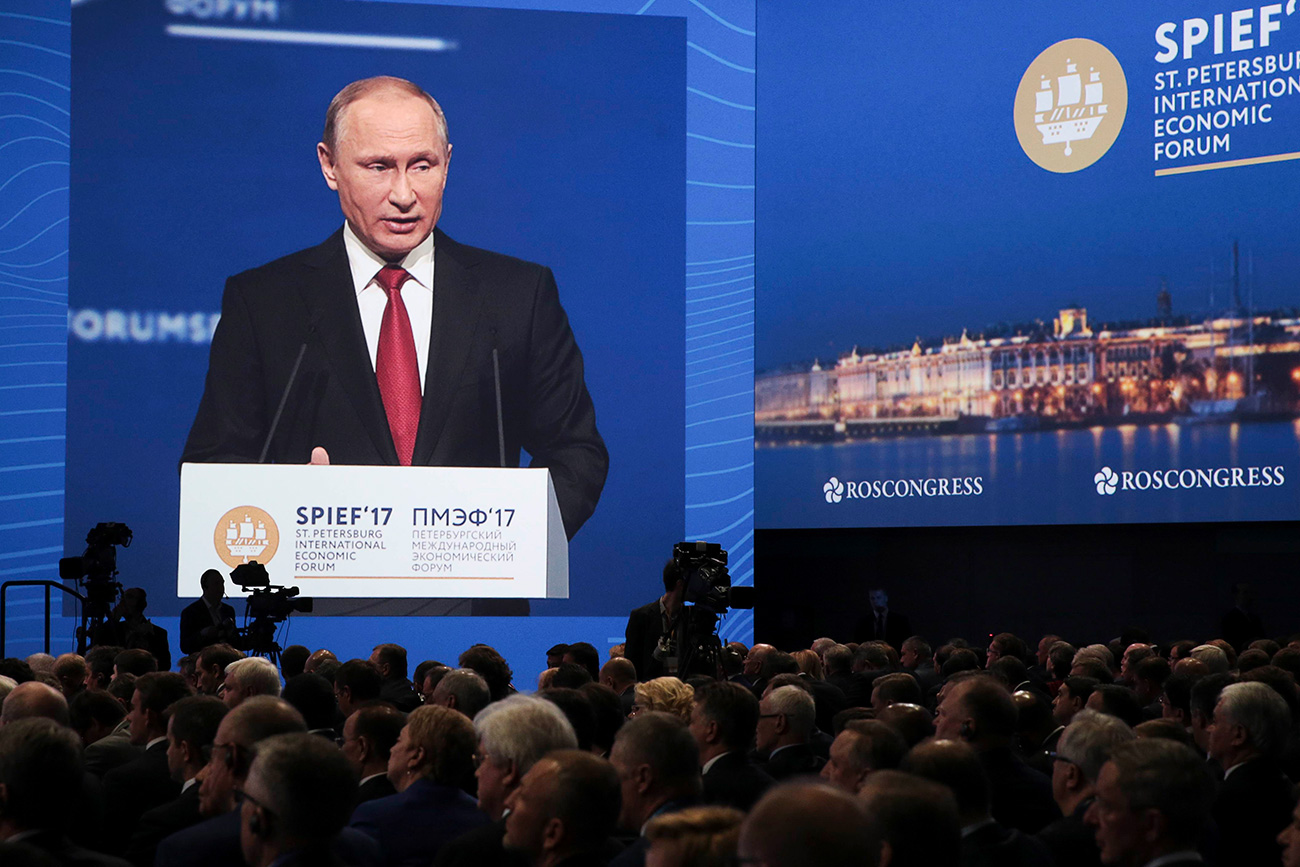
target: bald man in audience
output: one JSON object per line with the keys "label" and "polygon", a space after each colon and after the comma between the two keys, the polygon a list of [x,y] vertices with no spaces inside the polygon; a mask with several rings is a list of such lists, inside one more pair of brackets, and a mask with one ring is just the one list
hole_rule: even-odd
{"label": "bald man in audience", "polygon": [[0,726],[28,718],[48,718],[64,726],[70,726],[70,720],[67,700],[61,692],[46,684],[33,680],[18,685],[6,696],[0,709]]}
{"label": "bald man in audience", "polygon": [[606,662],[600,670],[599,682],[611,688],[619,698],[625,717],[631,713],[631,707],[635,700],[634,689],[637,682],[637,672],[632,661],[623,657],[615,657]]}
{"label": "bald man in audience", "polygon": [[561,750],[550,753],[531,768],[508,798],[503,842],[507,851],[521,853],[530,867],[601,867],[605,862],[600,853],[617,824],[620,778],[610,763],[589,753],[575,750]]}
{"label": "bald man in audience", "polygon": [[77,694],[85,689],[85,682],[88,671],[85,660],[82,656],[72,653],[65,653],[56,658],[54,662],[53,673],[60,683],[60,688],[66,698],[70,700]]}
{"label": "bald man in audience", "polygon": [[738,863],[768,867],[873,867],[881,863],[881,840],[876,820],[861,803],[844,792],[825,784],[810,781],[786,783],[771,789],[755,806],[741,826],[737,855]]}
{"label": "bald man in audience", "polygon": [[490,703],[490,690],[485,680],[475,671],[465,668],[448,670],[438,682],[430,698],[430,704],[448,707],[461,713],[471,720]]}

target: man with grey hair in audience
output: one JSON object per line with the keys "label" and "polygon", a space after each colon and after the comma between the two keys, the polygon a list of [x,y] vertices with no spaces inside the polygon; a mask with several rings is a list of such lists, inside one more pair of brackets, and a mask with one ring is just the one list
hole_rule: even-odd
{"label": "man with grey hair in audience", "polygon": [[601,853],[615,828],[618,815],[620,779],[609,762],[588,752],[575,750],[559,750],[549,754],[530,769],[508,800],[509,813],[505,821],[504,844],[510,854],[520,856],[523,863],[535,867],[595,867],[606,863]]}
{"label": "man with grey hair in audience", "polygon": [[798,775],[819,773],[826,761],[814,753],[809,743],[815,724],[815,703],[810,692],[792,685],[775,688],[761,700],[759,716],[755,739],[757,752],[766,757],[761,769],[778,782]]}
{"label": "man with grey hair in audience", "polygon": [[1188,657],[1202,661],[1209,669],[1211,674],[1223,674],[1229,672],[1231,668],[1231,663],[1223,649],[1211,644],[1203,644],[1193,648]]}
{"label": "man with grey hair in audience", "polygon": [[868,777],[876,771],[897,768],[908,748],[902,736],[887,724],[878,720],[865,719],[849,721],[836,737],[830,748],[829,758],[820,775],[829,783],[853,795],[858,794]]}
{"label": "man with grey hair in audience", "polygon": [[67,700],[61,692],[42,682],[33,680],[19,684],[4,697],[3,703],[0,707],[0,727],[27,718],[48,718],[63,726],[70,726],[70,720]]}
{"label": "man with grey hair in audience", "polygon": [[1133,740],[1135,736],[1131,728],[1115,716],[1084,709],[1076,713],[1062,734],[1053,756],[1052,793],[1063,816],[1041,830],[1037,835],[1049,848],[1057,867],[1091,867],[1101,864],[1094,831],[1083,819],[1094,798],[1097,777],[1116,746]]}
{"label": "man with grey hair in audience", "polygon": [[[1162,867],[1203,867],[1203,860],[1196,847],[1209,820],[1213,785],[1199,756],[1190,748],[1169,739],[1145,738],[1118,744],[1096,778],[1096,798],[1085,814],[1085,819],[1094,829],[1103,864],[1142,865],[1157,863]],[[1233,865],[1259,863],[1232,860]]]}
{"label": "man with grey hair in audience", "polygon": [[438,682],[431,696],[431,704],[444,706],[458,711],[472,720],[488,705],[491,699],[489,687],[483,677],[473,670],[464,667],[447,671]]}
{"label": "man with grey hair in audience", "polygon": [[649,843],[643,834],[646,823],[652,818],[693,806],[699,801],[702,789],[699,767],[699,748],[688,727],[679,717],[663,712],[641,712],[623,725],[616,736],[609,759],[620,779],[621,807],[618,824],[623,830],[637,834],[637,839],[611,863],[609,867],[644,867]]}
{"label": "man with grey hair in audience", "polygon": [[245,864],[251,867],[314,867],[337,863],[334,856],[339,836],[350,816],[356,789],[355,775],[347,760],[334,745],[317,736],[302,732],[272,736],[259,743],[243,787],[240,812],[240,843]]}
{"label": "man with grey hair in audience", "polygon": [[[474,725],[478,741],[476,777],[478,806],[493,822],[468,832],[441,847],[436,862],[439,867],[482,867],[486,864],[511,863],[511,854],[502,847],[506,831],[505,816],[507,803],[531,768],[551,751],[577,749],[577,737],[569,720],[555,703],[541,698],[516,694],[489,705],[475,716]],[[523,861],[522,856],[515,856],[513,861]]]}
{"label": "man with grey hair in audience", "polygon": [[223,700],[229,708],[234,709],[246,699],[256,695],[263,695],[277,697],[281,695],[281,683],[279,673],[272,662],[265,658],[255,656],[237,660],[228,664],[225,669],[225,677],[220,692]]}
{"label": "man with grey hair in audience", "polygon": [[1224,770],[1224,778],[1213,806],[1213,814],[1222,835],[1222,853],[1240,864],[1275,864],[1280,862],[1281,851],[1275,837],[1289,823],[1294,800],[1291,784],[1282,771],[1280,759],[1291,730],[1291,715],[1285,700],[1270,687],[1260,682],[1244,682],[1226,685],[1220,693],[1208,730],[1208,755]]}

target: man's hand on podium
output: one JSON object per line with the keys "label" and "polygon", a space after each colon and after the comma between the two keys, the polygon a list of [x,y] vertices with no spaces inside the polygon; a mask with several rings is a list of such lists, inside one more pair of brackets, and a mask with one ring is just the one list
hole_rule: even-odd
{"label": "man's hand on podium", "polygon": [[329,456],[325,448],[317,446],[312,451],[310,461],[310,465],[329,465],[330,461]]}

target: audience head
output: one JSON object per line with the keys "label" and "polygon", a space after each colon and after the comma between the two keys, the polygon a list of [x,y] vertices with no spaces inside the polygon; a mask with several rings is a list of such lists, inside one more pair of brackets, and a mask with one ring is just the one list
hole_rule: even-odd
{"label": "audience head", "polygon": [[286,853],[304,850],[317,852],[323,861],[329,857],[333,840],[345,826],[351,814],[356,792],[356,774],[336,747],[319,737],[305,733],[273,735],[257,744],[254,758],[243,786],[244,796],[240,814],[242,850],[246,864],[256,867],[266,867]]}
{"label": "audience head", "polygon": [[1209,821],[1213,786],[1202,761],[1195,752],[1175,742],[1162,739],[1136,739],[1114,746],[1110,760],[1103,765],[1096,783],[1096,799],[1088,809],[1084,820],[1096,828],[1096,838],[1102,862],[1108,864],[1143,864],[1164,854],[1195,847],[1202,830]]}
{"label": "audience head", "polygon": [[701,786],[699,772],[698,747],[688,728],[679,717],[667,713],[650,711],[639,714],[624,725],[616,737],[610,758],[620,781],[622,808],[619,819],[620,827],[635,833],[662,804],[672,799],[697,796]]}
{"label": "audience head", "polygon": [[1194,679],[1185,674],[1176,674],[1172,674],[1164,681],[1160,699],[1162,718],[1172,721],[1185,728],[1191,725],[1191,691]]}
{"label": "audience head", "polygon": [[563,660],[564,653],[568,650],[568,645],[564,643],[557,643],[548,649],[546,653],[546,668],[553,668],[558,667]]}
{"label": "audience head", "polygon": [[384,703],[372,703],[359,708],[345,720],[341,748],[344,755],[362,777],[380,773],[387,773],[392,748],[396,743],[406,722],[405,716],[391,705]]}
{"label": "audience head", "polygon": [[578,642],[567,646],[560,662],[577,664],[587,671],[593,681],[599,680],[601,666],[599,653],[594,646],[586,642]]}
{"label": "audience head", "polygon": [[280,653],[280,662],[281,674],[286,682],[304,672],[306,662],[310,655],[310,651],[304,646],[295,644],[287,647]]}
{"label": "audience head", "polygon": [[883,709],[875,718],[894,729],[902,737],[909,749],[934,734],[933,718],[931,712],[918,704],[896,703]]}
{"label": "audience head", "polygon": [[124,649],[116,646],[98,645],[88,649],[85,655],[87,670],[85,685],[86,689],[106,689],[111,681],[114,673],[114,659]]}
{"label": "audience head", "polygon": [[1046,665],[1051,679],[1059,681],[1069,676],[1077,650],[1071,643],[1061,640],[1057,640],[1048,649]]}
{"label": "audience head", "polygon": [[756,747],[760,753],[769,753],[783,746],[806,743],[812,733],[815,722],[815,702],[807,691],[796,686],[782,686],[767,694],[760,702],[760,710],[756,734]]}
{"label": "audience head", "polygon": [[503,844],[506,849],[523,853],[531,864],[553,864],[582,853],[594,853],[601,849],[614,829],[619,815],[619,777],[610,763],[589,753],[576,750],[559,750],[550,753],[532,766],[509,796]]}
{"label": "audience head", "polygon": [[750,690],[734,682],[723,681],[706,685],[695,692],[690,719],[690,730],[699,748],[701,762],[727,752],[746,751],[754,738],[759,716],[759,702]]}
{"label": "audience head", "polygon": [[225,668],[232,662],[244,658],[244,654],[227,644],[217,643],[204,648],[200,652],[196,665],[196,674],[199,691],[204,694],[217,695],[224,680]]}
{"label": "audience head", "polygon": [[490,703],[490,690],[485,680],[476,672],[467,668],[446,671],[440,678],[431,696],[431,703],[457,710],[471,720]]}
{"label": "audience head", "polygon": [[166,709],[174,703],[192,694],[190,687],[178,672],[151,672],[136,678],[130,713],[130,739],[133,744],[144,746],[154,739],[165,737],[167,732]]}
{"label": "audience head", "polygon": [[79,655],[72,653],[65,653],[56,658],[53,667],[53,673],[59,681],[61,690],[69,700],[78,693],[85,689],[85,683],[89,671],[85,659]]}
{"label": "audience head", "polygon": [[880,862],[881,843],[877,820],[864,806],[848,794],[828,785],[812,782],[793,782],[774,787],[761,798],[741,824],[736,854],[742,863],[774,867],[874,867]]}
{"label": "audience head", "polygon": [[250,657],[230,662],[226,667],[221,693],[224,702],[232,709],[248,698],[257,695],[279,696],[281,692],[280,675],[271,661],[262,657]]}
{"label": "audience head", "polygon": [[985,821],[989,818],[989,782],[979,758],[969,744],[954,740],[933,740],[911,749],[902,763],[902,770],[947,787],[954,797],[960,825],[966,827]]}
{"label": "audience head", "polygon": [[603,684],[595,683],[586,683],[578,691],[587,701],[595,715],[595,729],[592,736],[592,751],[607,757],[617,733],[626,720],[623,705],[619,696],[611,689]]}
{"label": "audience head", "polygon": [[1061,735],[1052,767],[1052,789],[1054,798],[1064,815],[1070,815],[1084,799],[1092,796],[1101,767],[1108,761],[1115,747],[1133,740],[1135,735],[1132,729],[1116,717],[1089,710],[1079,712]]}
{"label": "audience head", "polygon": [[914,670],[919,666],[930,662],[932,657],[932,650],[929,644],[919,636],[911,636],[903,642],[900,654],[900,665],[907,670]]}
{"label": "audience head", "polygon": [[338,663],[339,661],[334,653],[327,649],[319,649],[310,654],[304,666],[304,672],[309,673],[318,672],[321,665],[327,662],[331,662]]}
{"label": "audience head", "polygon": [[869,775],[877,771],[897,768],[908,748],[902,736],[888,725],[877,720],[856,720],[848,723],[831,744],[827,763],[822,768],[821,775],[828,783],[850,794],[858,794]]}
{"label": "audience head", "polygon": [[1144,721],[1132,729],[1137,738],[1162,738],[1172,740],[1191,748],[1195,748],[1195,743],[1186,727],[1170,719],[1159,718]]}
{"label": "audience head", "polygon": [[0,728],[0,828],[7,828],[11,834],[35,830],[65,831],[77,817],[76,811],[69,808],[71,795],[81,790],[83,773],[80,740],[70,728],[49,718],[31,717],[12,721]]}
{"label": "audience head", "polygon": [[383,676],[378,667],[369,660],[353,659],[342,665],[336,673],[334,681],[334,692],[339,711],[345,716],[349,715],[364,703],[379,699],[382,690]]}
{"label": "audience head", "polygon": [[1204,644],[1196,647],[1191,651],[1190,657],[1204,663],[1212,674],[1221,674],[1228,673],[1232,667],[1228,657],[1222,648],[1212,644]]}
{"label": "audience head", "polygon": [[672,714],[685,722],[689,721],[693,702],[694,692],[692,687],[675,677],[665,676],[637,684],[634,689],[633,714],[647,711],[664,712]]}
{"label": "audience head", "polygon": [[1053,703],[1053,718],[1057,725],[1068,726],[1075,715],[1086,707],[1090,696],[1099,684],[1096,679],[1082,676],[1068,676],[1062,682]]}
{"label": "audience head", "polygon": [[432,704],[435,691],[442,678],[452,669],[440,663],[432,663],[423,673],[417,684],[424,704]]}
{"label": "audience head", "polygon": [[881,771],[871,776],[864,786],[859,798],[878,825],[881,838],[881,859],[893,867],[930,867],[934,865],[959,863],[960,827],[955,798],[945,786],[902,771]]}
{"label": "audience head", "polygon": [[497,701],[510,694],[513,674],[508,664],[498,651],[487,645],[479,644],[473,646],[462,653],[457,661],[460,668],[469,668],[478,673],[487,682],[492,701]]}
{"label": "audience head", "polygon": [[69,719],[72,728],[81,738],[84,745],[88,746],[111,734],[126,715],[126,710],[119,701],[105,691],[99,690],[83,690],[72,697],[68,703]]}
{"label": "audience head", "polygon": [[314,731],[334,728],[337,705],[332,684],[318,673],[302,673],[286,681],[280,696],[302,714],[309,730]]}
{"label": "audience head", "polygon": [[211,747],[209,760],[203,771],[199,794],[201,814],[209,818],[233,810],[235,789],[246,779],[255,746],[261,741],[274,735],[301,732],[306,732],[306,724],[299,712],[282,699],[269,696],[254,696],[227,713],[219,725]]}
{"label": "audience head", "polygon": [[877,677],[873,682],[871,697],[871,706],[877,713],[888,705],[900,702],[912,704],[920,704],[923,697],[919,684],[911,674],[900,672]]}
{"label": "audience head", "polygon": [[221,722],[229,711],[225,703],[213,696],[191,695],[176,701],[167,707],[165,713],[167,720],[167,757],[169,773],[174,781],[182,783],[197,776],[209,760],[212,746]]}
{"label": "audience head", "polygon": [[947,684],[936,714],[934,735],[941,740],[965,740],[979,751],[1009,745],[1014,737],[1017,719],[1016,710],[1009,691],[997,680],[989,676],[976,674]]}
{"label": "audience head", "polygon": [[717,806],[702,806],[668,813],[653,819],[646,825],[645,836],[649,843],[646,862],[677,867],[726,867],[734,862],[741,825],[745,814],[732,808]]}
{"label": "audience head", "polygon": [[1134,726],[1143,720],[1142,710],[1133,691],[1128,687],[1117,684],[1101,684],[1094,689],[1087,702],[1087,708],[1117,717],[1130,726]]}
{"label": "audience head", "polygon": [[0,708],[0,726],[6,726],[23,719],[44,718],[63,726],[70,726],[68,702],[62,693],[46,684],[33,680],[19,684],[7,694]]}
{"label": "audience head", "polygon": [[1190,729],[1198,748],[1208,754],[1208,729],[1214,718],[1214,711],[1223,688],[1236,681],[1232,674],[1211,674],[1198,679],[1192,686],[1190,701],[1191,711]]}
{"label": "audience head", "polygon": [[585,684],[594,682],[587,668],[575,662],[562,662],[560,666],[555,669],[547,669],[553,672],[548,686],[577,689]]}
{"label": "audience head", "polygon": [[[826,650],[823,656],[824,673],[828,676],[839,675],[847,675],[851,673],[853,665],[853,652],[847,647],[841,644],[836,644]],[[907,646],[905,642],[905,655]]]}
{"label": "audience head", "polygon": [[604,663],[599,673],[599,682],[608,686],[620,695],[630,686],[634,685],[637,680],[637,674],[634,663],[623,657],[616,657]]}
{"label": "audience head", "polygon": [[508,797],[519,785],[525,774],[546,754],[556,750],[578,748],[578,740],[570,721],[554,702],[532,696],[514,695],[489,705],[477,714],[473,724],[478,743],[477,790],[480,810],[494,820],[500,817]]}
{"label": "audience head", "polygon": [[114,660],[114,679],[123,674],[131,674],[138,677],[158,670],[157,660],[147,650],[139,649],[126,649],[117,654]]}
{"label": "audience head", "polygon": [[472,723],[462,714],[449,708],[434,705],[417,708],[407,716],[406,723],[390,753],[388,779],[400,793],[419,780],[443,786],[459,787],[467,783],[474,772],[474,758],[477,741]]}
{"label": "audience head", "polygon": [[1275,760],[1280,756],[1291,730],[1291,713],[1284,700],[1269,686],[1258,681],[1228,684],[1222,689],[1208,729],[1208,753],[1225,771],[1238,763],[1254,758]]}
{"label": "audience head", "polygon": [[407,651],[403,646],[392,643],[384,643],[374,647],[369,661],[376,666],[384,680],[405,680],[408,670]]}

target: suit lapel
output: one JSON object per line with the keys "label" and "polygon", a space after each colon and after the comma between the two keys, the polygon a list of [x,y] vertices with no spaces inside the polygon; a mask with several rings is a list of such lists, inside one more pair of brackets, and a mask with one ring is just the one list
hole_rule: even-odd
{"label": "suit lapel", "polygon": [[483,299],[471,271],[462,260],[464,256],[461,247],[440,231],[435,231],[434,301],[429,351],[420,421],[413,453],[413,465],[424,465],[430,462],[447,422],[451,405],[462,378],[471,349],[475,344]]}
{"label": "suit lapel", "polygon": [[308,263],[317,274],[302,290],[322,349],[329,360],[331,373],[351,402],[379,454],[387,464],[396,465],[398,461],[377,381],[369,357],[341,229],[315,250],[317,255]]}

